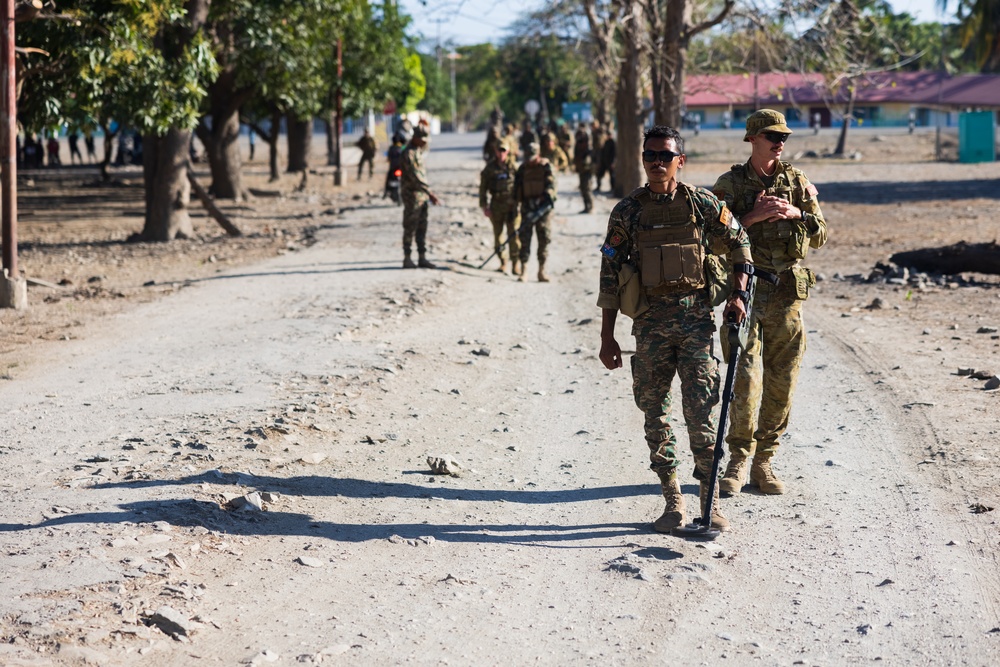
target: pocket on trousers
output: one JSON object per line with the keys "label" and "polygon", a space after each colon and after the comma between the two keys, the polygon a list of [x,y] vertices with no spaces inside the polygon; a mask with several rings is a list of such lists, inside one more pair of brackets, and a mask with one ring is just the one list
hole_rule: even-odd
{"label": "pocket on trousers", "polygon": [[810,289],[816,284],[815,273],[806,267],[796,266],[791,269],[794,277],[795,289],[795,295],[798,300],[804,300],[808,298]]}

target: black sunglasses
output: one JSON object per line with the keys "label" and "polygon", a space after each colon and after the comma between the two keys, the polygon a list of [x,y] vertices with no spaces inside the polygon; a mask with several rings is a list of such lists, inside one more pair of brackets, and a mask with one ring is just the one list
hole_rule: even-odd
{"label": "black sunglasses", "polygon": [[790,135],[788,133],[774,132],[766,132],[762,133],[763,137],[773,144],[783,143],[787,140]]}
{"label": "black sunglasses", "polygon": [[671,162],[681,154],[666,150],[662,151],[648,150],[644,150],[642,153],[642,159],[646,162],[661,162],[666,164]]}

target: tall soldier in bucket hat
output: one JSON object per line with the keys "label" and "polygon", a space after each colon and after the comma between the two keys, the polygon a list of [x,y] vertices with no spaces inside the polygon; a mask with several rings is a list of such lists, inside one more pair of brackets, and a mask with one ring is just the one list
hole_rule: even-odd
{"label": "tall soldier in bucket hat", "polygon": [[717,180],[712,192],[732,210],[749,234],[755,266],[779,275],[779,284],[758,283],[747,345],[738,362],[733,392],[741,398],[730,407],[730,428],[726,439],[731,456],[719,488],[723,495],[739,494],[746,479],[749,466],[750,482],[764,494],[783,494],[786,488],[770,464],[788,424],[792,398],[806,342],[800,307],[815,283],[815,273],[801,265],[810,248],[818,249],[827,241],[827,225],[819,205],[817,189],[800,170],[780,160],[786,141],[792,133],[782,113],[764,108],[747,117],[744,141],[751,143],[751,155],[747,163],[735,165]]}

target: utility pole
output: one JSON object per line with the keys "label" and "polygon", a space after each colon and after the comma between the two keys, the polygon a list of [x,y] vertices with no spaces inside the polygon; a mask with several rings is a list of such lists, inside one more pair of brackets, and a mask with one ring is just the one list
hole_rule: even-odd
{"label": "utility pole", "polygon": [[453,48],[449,56],[450,62],[451,98],[451,122],[452,132],[455,133],[458,131],[457,122],[456,95],[456,70],[455,61],[459,56]]}
{"label": "utility pole", "polygon": [[339,186],[343,185],[342,154],[342,132],[343,120],[342,116],[343,90],[342,82],[343,76],[342,39],[338,38],[336,42],[337,82],[335,106],[335,118],[334,129],[336,146],[334,172],[334,185]]}
{"label": "utility pole", "polygon": [[15,0],[0,0],[0,21],[2,28],[0,51],[0,103],[2,107],[0,114],[0,197],[0,216],[2,224],[2,262],[3,274],[0,280],[0,307],[22,309],[27,307],[27,281],[19,275],[17,263],[17,226],[16,143],[17,130],[16,119],[15,56]]}

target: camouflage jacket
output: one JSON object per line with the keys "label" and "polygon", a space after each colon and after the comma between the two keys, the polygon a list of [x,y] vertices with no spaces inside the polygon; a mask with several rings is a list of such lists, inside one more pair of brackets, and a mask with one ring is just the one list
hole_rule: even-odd
{"label": "camouflage jacket", "polygon": [[418,205],[429,200],[430,187],[428,182],[424,161],[426,153],[424,149],[415,148],[408,144],[401,155],[401,192],[402,196],[409,199],[413,204]]}
{"label": "camouflage jacket", "polygon": [[492,206],[492,202],[500,202],[506,204],[513,201],[515,176],[517,169],[516,161],[509,154],[506,161],[501,163],[497,160],[495,154],[480,173],[479,198],[479,208],[486,208]]}
{"label": "camouflage jacket", "polygon": [[374,157],[377,151],[377,144],[374,138],[370,136],[362,136],[356,143],[357,147],[361,149],[363,157]]}
{"label": "camouflage jacket", "polygon": [[541,150],[542,157],[548,159],[553,165],[556,170],[562,172],[567,171],[569,167],[569,161],[568,157],[561,147],[554,145],[551,151],[544,147]]}
{"label": "camouflage jacket", "polygon": [[[515,177],[515,189],[514,194],[515,200],[522,205],[522,214],[525,209],[532,210],[540,205],[543,198],[547,196],[554,204],[556,200],[556,190],[555,179],[551,164],[543,158],[538,163],[534,164],[527,162],[521,164],[518,168]],[[531,195],[532,187],[537,187],[542,193],[535,195]]]}
{"label": "camouflage jacket", "polygon": [[751,211],[759,193],[766,190],[767,194],[781,196],[803,211],[803,220],[780,220],[759,222],[747,228],[751,243],[755,263],[764,269],[780,273],[796,265],[806,257],[809,247],[817,249],[824,245],[828,236],[827,225],[819,205],[817,188],[811,184],[802,171],[785,162],[779,162],[772,186],[768,189],[748,161],[744,164],[733,165],[730,171],[720,176],[712,189],[714,194],[728,205],[738,219]]}
{"label": "camouflage jacket", "polygon": [[640,271],[637,232],[641,227],[640,221],[642,206],[637,197],[646,190],[653,201],[669,201],[675,196],[682,196],[686,190],[694,209],[695,222],[701,229],[702,243],[708,253],[716,255],[727,255],[732,263],[751,262],[750,241],[746,232],[733,217],[724,203],[719,201],[707,190],[680,182],[674,193],[667,195],[654,193],[648,190],[648,185],[635,191],[617,204],[610,215],[606,239],[601,249],[602,255],[598,307],[614,309],[619,309],[618,275],[626,261]]}

